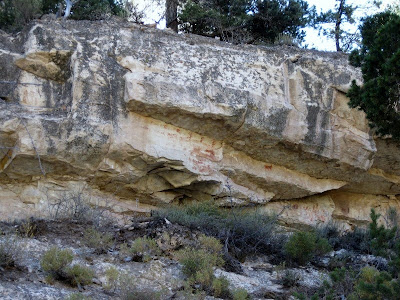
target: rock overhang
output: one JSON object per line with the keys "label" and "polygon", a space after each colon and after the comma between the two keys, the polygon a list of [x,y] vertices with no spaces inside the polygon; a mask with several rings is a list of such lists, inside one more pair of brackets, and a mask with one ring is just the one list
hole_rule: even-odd
{"label": "rock overhang", "polygon": [[[345,94],[353,79],[361,80],[360,71],[348,65],[346,55],[320,52],[284,47],[235,46],[196,36],[185,36],[122,22],[38,21],[20,37],[21,49],[11,48],[11,36],[6,36],[1,44],[0,60],[7,71],[1,75],[0,96],[11,101],[0,100],[2,125],[0,131],[4,147],[12,147],[12,153],[2,150],[1,180],[3,184],[32,185],[38,187],[39,181],[68,186],[62,182],[84,181],[95,193],[110,195],[118,201],[138,200],[142,203],[157,205],[196,200],[218,201],[223,205],[229,205],[228,198],[235,198],[235,205],[264,204],[272,200],[304,199],[309,196],[339,190],[356,193],[363,193],[395,196],[399,193],[398,174],[393,174],[387,156],[381,159],[363,112],[348,108]],[[393,150],[389,159],[398,164],[398,146],[390,144]],[[46,172],[44,177],[37,163],[39,156]],[[54,60],[61,55],[64,59]]]}

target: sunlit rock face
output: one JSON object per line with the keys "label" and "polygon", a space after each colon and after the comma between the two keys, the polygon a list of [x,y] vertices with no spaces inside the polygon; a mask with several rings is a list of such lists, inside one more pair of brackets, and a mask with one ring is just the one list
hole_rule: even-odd
{"label": "sunlit rock face", "polygon": [[187,36],[116,21],[100,22],[52,21],[40,20],[16,36],[0,33],[0,218],[13,218],[34,213],[44,215],[49,202],[67,193],[79,193],[102,205],[109,205],[116,212],[126,214],[134,212],[145,213],[158,206],[195,201],[214,201],[223,206],[261,206],[263,211],[284,211],[281,215],[287,224],[315,224],[339,219],[348,225],[367,221],[371,206],[382,212],[390,206],[399,206],[397,196],[400,192],[400,156],[399,145],[390,140],[374,140],[369,131],[367,120],[362,112],[348,107],[346,93],[353,79],[360,81],[360,71],[347,65],[347,55],[281,47],[236,46],[192,35]]}

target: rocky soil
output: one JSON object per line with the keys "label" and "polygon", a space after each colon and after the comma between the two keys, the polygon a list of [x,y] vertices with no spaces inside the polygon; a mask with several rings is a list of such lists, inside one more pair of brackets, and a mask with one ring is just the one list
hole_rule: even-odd
{"label": "rocky soil", "polygon": [[[93,224],[67,220],[60,221],[39,219],[0,223],[0,244],[12,240],[15,254],[15,263],[0,269],[0,299],[87,299],[123,299],[217,299],[205,293],[192,294],[187,288],[181,266],[176,257],[176,250],[195,245],[201,233],[158,217],[135,217],[123,226],[109,224],[98,229],[104,235],[112,235],[113,241],[106,249],[92,248],[86,246],[88,238],[86,232]],[[245,289],[253,299],[293,299],[293,292],[306,292],[315,291],[323,284],[324,280],[329,280],[329,272],[335,266],[352,266],[358,269],[369,264],[384,270],[388,261],[369,255],[355,255],[343,249],[338,251],[333,251],[302,267],[282,263],[278,265],[272,263],[273,257],[266,255],[250,255],[241,263],[241,271],[236,273],[223,268],[214,268],[214,274],[217,278],[224,277],[229,281],[230,290]],[[71,249],[74,255],[74,263],[88,267],[96,273],[90,285],[73,287],[62,281],[49,280],[48,275],[42,270],[40,262],[44,253],[55,246],[62,249]],[[123,250],[124,245],[130,244],[139,237],[149,237],[155,240],[161,252],[144,261],[140,256],[126,254]],[[113,285],[107,271],[114,267],[124,279]],[[134,298],[127,298],[127,292],[133,292]]]}
{"label": "rocky soil", "polygon": [[[181,267],[173,255],[175,251],[194,243],[200,233],[192,231],[182,226],[161,220],[156,221],[150,218],[146,220],[142,219],[133,219],[130,225],[109,227],[103,234],[112,233],[115,242],[103,253],[99,253],[94,249],[85,246],[84,233],[91,225],[68,221],[34,220],[8,223],[4,222],[0,224],[0,229],[3,234],[0,238],[1,242],[15,232],[19,236],[16,249],[18,253],[15,264],[10,267],[0,269],[0,299],[64,299],[78,292],[92,299],[123,299],[123,290],[128,287],[105,288],[108,283],[105,273],[108,268],[115,267],[119,272],[128,274],[132,278],[136,289],[141,292],[154,292],[163,299],[185,299],[190,296],[184,291],[184,277],[181,271]],[[271,264],[267,256],[247,258],[242,264],[243,273],[239,274],[216,268],[215,273],[216,277],[225,276],[229,281],[232,289],[244,288],[255,298],[264,299],[288,298],[291,292],[290,288],[283,286],[282,279],[284,272],[287,268]],[[45,252],[55,246],[65,249],[71,249],[75,255],[74,262],[89,267],[95,271],[95,277],[92,284],[79,288],[74,288],[62,282],[49,282],[41,268],[40,263],[41,258]],[[123,243],[128,243],[138,237],[144,236],[153,237],[162,250],[162,255],[152,257],[150,261],[144,262],[135,261],[134,257],[125,256],[119,251]],[[325,270],[309,267],[289,269],[298,275],[297,288],[317,288],[327,276]],[[198,295],[199,298],[215,299],[211,296]],[[30,232],[25,232],[28,227]]]}

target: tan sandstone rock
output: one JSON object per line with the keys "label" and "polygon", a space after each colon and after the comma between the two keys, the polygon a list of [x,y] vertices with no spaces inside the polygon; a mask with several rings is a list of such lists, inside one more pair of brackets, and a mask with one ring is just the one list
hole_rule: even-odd
{"label": "tan sandstone rock", "polygon": [[110,204],[115,212],[126,214],[133,212],[147,213],[158,206],[191,201],[215,201],[222,206],[260,204],[265,212],[280,211],[287,224],[306,224],[313,225],[338,219],[347,227],[367,221],[370,208],[377,207],[382,211],[390,206],[397,206],[400,192],[400,145],[388,139],[373,139],[363,112],[348,107],[345,94],[354,78],[360,83],[360,71],[348,65],[346,55],[280,47],[235,46],[202,37],[181,35],[122,22],[65,21],[61,27],[59,21],[34,22],[23,34],[14,37],[2,33],[0,40],[0,65],[4,71],[0,75],[0,207],[7,206],[0,215],[2,219],[15,210],[17,215],[44,211],[48,202],[70,191],[83,193],[97,203]]}

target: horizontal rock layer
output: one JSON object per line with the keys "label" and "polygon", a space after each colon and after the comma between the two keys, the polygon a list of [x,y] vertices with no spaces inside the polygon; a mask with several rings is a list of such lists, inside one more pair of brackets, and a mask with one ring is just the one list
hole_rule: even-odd
{"label": "horizontal rock layer", "polygon": [[363,112],[348,107],[346,93],[353,79],[360,81],[360,71],[348,65],[346,55],[280,47],[235,46],[191,35],[187,36],[116,21],[87,22],[40,20],[16,36],[0,34],[0,138],[0,218],[13,217],[35,211],[43,213],[48,202],[66,193],[82,193],[95,202],[110,206],[119,213],[139,212],[144,213],[157,206],[190,201],[214,201],[224,206],[258,204],[266,211],[286,209],[282,215],[287,222],[314,224],[336,219],[348,224],[367,221],[370,207],[385,208],[399,205],[400,183],[400,146],[389,139],[373,139]]}

